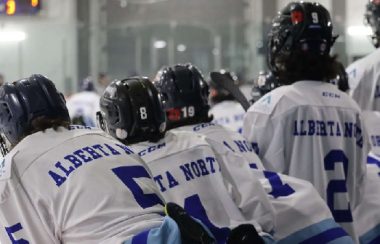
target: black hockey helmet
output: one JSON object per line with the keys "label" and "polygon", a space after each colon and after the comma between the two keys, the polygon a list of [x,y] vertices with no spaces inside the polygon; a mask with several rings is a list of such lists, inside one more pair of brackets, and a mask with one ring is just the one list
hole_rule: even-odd
{"label": "black hockey helmet", "polygon": [[62,94],[58,92],[53,82],[44,76],[36,74],[24,79],[10,83],[6,83],[0,87],[0,130],[13,146],[14,145],[25,136],[32,131],[32,122],[35,118],[43,116],[50,118],[59,118],[64,120],[70,122],[69,114],[65,104],[65,100]]}
{"label": "black hockey helmet", "polygon": [[100,102],[101,111],[97,113],[98,126],[112,136],[123,142],[129,144],[149,140],[158,140],[163,134],[166,127],[166,121],[165,114],[163,110],[160,96],[151,81],[145,77],[132,77],[122,80],[116,80],[112,82],[108,86],[101,97]]}
{"label": "black hockey helmet", "polygon": [[329,12],[319,3],[303,2],[290,2],[273,20],[272,27],[268,35],[268,65],[271,71],[275,73],[277,72],[282,64],[277,63],[277,58],[281,56],[284,57],[289,56],[293,51],[298,50],[315,53],[321,55],[328,55],[337,37],[333,35],[333,28]]}
{"label": "black hockey helmet", "polygon": [[365,22],[372,28],[373,34],[371,37],[373,44],[377,49],[380,45],[380,0],[371,0],[367,3],[366,7],[365,18]]}
{"label": "black hockey helmet", "polygon": [[[235,100],[235,99],[232,94],[215,81],[210,78],[209,80],[210,92],[210,101],[213,105],[214,104],[227,100]],[[240,82],[236,74],[233,72],[223,69],[219,71],[220,73],[228,76],[233,82],[235,86],[239,86]]]}
{"label": "black hockey helmet", "polygon": [[164,107],[168,121],[168,126],[171,128],[185,124],[190,124],[209,121],[209,118],[208,114],[210,107],[208,103],[209,88],[200,71],[196,67],[191,64],[180,64],[170,67],[165,67],[160,71],[154,84],[165,100]]}
{"label": "black hockey helmet", "polygon": [[260,71],[258,78],[253,82],[253,86],[251,92],[251,96],[252,98],[250,102],[252,104],[257,101],[263,96],[276,88],[282,85],[277,77],[271,72]]}
{"label": "black hockey helmet", "polygon": [[337,85],[338,89],[344,92],[346,92],[350,89],[349,84],[349,80],[348,75],[343,64],[339,62],[337,63],[338,67],[337,68],[338,72],[336,77],[334,77],[336,78],[329,81],[329,82],[335,85]]}

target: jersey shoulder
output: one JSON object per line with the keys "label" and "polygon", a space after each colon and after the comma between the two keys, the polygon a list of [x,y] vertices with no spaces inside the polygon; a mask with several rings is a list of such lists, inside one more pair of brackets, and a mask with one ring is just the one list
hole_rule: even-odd
{"label": "jersey shoulder", "polygon": [[350,75],[355,75],[354,70],[364,70],[371,69],[377,66],[380,66],[380,61],[379,57],[380,53],[380,48],[379,48],[362,58],[357,60],[349,65],[346,69],[347,73]]}
{"label": "jersey shoulder", "polygon": [[380,68],[380,61],[379,57],[380,53],[380,49],[377,49],[377,50],[358,60],[349,65],[346,69],[349,79],[349,83],[350,89],[351,91],[356,89],[361,81],[367,80],[368,79],[372,80],[371,76],[376,76],[375,71],[379,70]]}
{"label": "jersey shoulder", "polygon": [[326,107],[334,107],[338,108],[351,109],[359,113],[360,109],[354,100],[345,93],[341,91],[335,86],[326,82],[318,81],[299,81],[291,85],[280,87],[274,90],[263,97],[248,110],[248,113],[254,112],[269,115],[281,116],[282,115],[299,108],[318,107],[322,109]]}
{"label": "jersey shoulder", "polygon": [[[291,91],[292,87],[287,85],[288,86],[285,86],[279,87],[270,92],[266,94],[253,104],[247,111],[247,113],[255,112],[269,115],[272,114],[279,104],[283,102],[287,98],[287,94]],[[292,101],[287,101],[290,102]]]}
{"label": "jersey shoulder", "polygon": [[132,151],[140,156],[144,161],[148,162],[153,161],[160,158],[170,157],[171,155],[175,154],[195,148],[203,146],[209,146],[204,136],[188,131],[171,130],[165,133],[165,137],[157,142],[152,142],[146,141],[131,145]]}

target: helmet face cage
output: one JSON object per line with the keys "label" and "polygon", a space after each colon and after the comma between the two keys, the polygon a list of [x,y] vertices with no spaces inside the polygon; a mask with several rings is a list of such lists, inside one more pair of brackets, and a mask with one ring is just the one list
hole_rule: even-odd
{"label": "helmet face cage", "polygon": [[372,29],[373,34],[371,36],[372,41],[374,46],[377,48],[380,46],[380,0],[372,0],[367,3],[366,7],[366,11],[364,16],[365,20],[365,23],[369,25]]}
{"label": "helmet face cage", "polygon": [[282,64],[278,62],[277,58],[281,56],[284,57],[289,56],[293,51],[298,50],[316,53],[320,55],[328,55],[332,46],[335,41],[336,37],[333,36],[331,18],[329,13],[323,6],[318,3],[302,2],[291,2],[273,19],[272,28],[268,35],[268,51],[267,55],[268,65],[271,71],[275,73],[281,68]]}
{"label": "helmet face cage", "polygon": [[164,100],[164,108],[169,122],[178,122],[196,119],[198,117],[207,116],[210,107],[208,103],[209,87],[200,71],[194,66],[190,64],[179,64],[174,66],[163,68],[154,84],[162,95]]}
{"label": "helmet face cage", "polygon": [[101,111],[98,115],[98,121],[99,127],[114,137],[125,143],[131,143],[154,139],[165,131],[166,124],[166,120],[159,95],[156,89],[149,79],[142,77],[133,77],[118,81],[113,81],[107,88],[101,98],[100,103]]}
{"label": "helmet face cage", "polygon": [[70,121],[68,112],[63,95],[57,91],[53,82],[41,75],[32,75],[31,77],[11,83],[7,83],[0,87],[0,127],[1,132],[9,141],[11,145],[15,145],[20,139],[28,134],[28,132],[32,130],[32,126],[31,124],[34,119],[42,116],[50,118],[60,118],[68,122]]}

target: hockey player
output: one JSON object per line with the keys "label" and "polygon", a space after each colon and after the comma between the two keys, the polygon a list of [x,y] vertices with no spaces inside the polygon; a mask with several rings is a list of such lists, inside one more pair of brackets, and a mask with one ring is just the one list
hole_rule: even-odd
{"label": "hockey player", "polygon": [[68,109],[70,117],[73,123],[74,124],[83,125],[93,127],[96,125],[96,112],[100,110],[99,107],[99,102],[100,96],[96,93],[94,83],[91,77],[86,77],[82,82],[80,88],[80,92],[73,95],[68,98],[66,105]]}
{"label": "hockey player", "polygon": [[[156,89],[148,78],[133,77],[120,81],[112,82],[101,97],[101,112],[98,116],[99,126],[125,144],[130,144],[133,151],[139,154],[148,166],[165,200],[174,202],[181,205],[193,216],[201,220],[212,232],[219,243],[224,243],[229,235],[230,230],[241,224],[253,224],[258,231],[262,229],[267,232],[272,231],[274,218],[270,204],[267,200],[265,193],[260,184],[250,179],[251,184],[231,185],[231,195],[224,185],[224,176],[235,176],[231,180],[239,176],[244,178],[244,174],[234,175],[237,171],[232,171],[232,167],[221,164],[216,160],[213,150],[202,136],[193,133],[183,132],[174,133],[170,132],[165,134],[166,118]],[[236,241],[231,243],[240,243]]]}
{"label": "hockey player", "polygon": [[367,159],[367,170],[366,179],[364,190],[363,199],[358,206],[353,212],[355,220],[355,227],[359,237],[360,244],[380,243],[380,213],[379,209],[380,201],[380,158],[379,154],[375,154],[371,152]]}
{"label": "hockey player", "polygon": [[[234,131],[241,133],[244,115],[245,111],[241,105],[235,100],[231,93],[224,89],[216,82],[211,79],[209,83],[210,85],[210,94],[209,98],[213,108],[210,109],[210,115],[213,115],[213,122],[224,126]],[[239,84],[238,77],[233,73],[228,71],[222,70],[221,73],[229,76],[236,86],[240,85]]]}
{"label": "hockey player", "polygon": [[[248,143],[241,135],[237,133],[210,122],[211,118],[208,116],[209,106],[207,102],[208,90],[207,85],[198,69],[192,65],[188,64],[164,68],[158,80],[154,83],[165,99],[164,106],[168,119],[167,127],[173,132],[183,131],[196,133],[206,137],[207,142],[213,147],[217,161],[233,169],[237,168],[236,176],[230,176],[230,182],[238,186],[255,183],[249,179],[259,180],[267,193],[267,196],[275,212],[274,236],[276,240],[284,241],[284,243],[296,243],[305,241],[326,242],[328,233],[333,230],[343,235],[334,235],[335,241],[350,242],[345,234],[333,220],[329,210],[310,183],[290,177],[263,170],[261,162],[254,151],[257,147]],[[291,223],[288,220],[290,216],[298,220]]]}
{"label": "hockey player", "polygon": [[267,93],[280,86],[278,79],[270,72],[260,71],[258,78],[252,83],[254,83],[251,90],[251,104],[252,104],[257,101],[263,96]]}
{"label": "hockey player", "polygon": [[361,244],[368,243],[375,243],[380,241],[380,213],[378,210],[380,206],[380,169],[379,171],[380,163],[380,128],[379,124],[380,116],[380,111],[363,111],[363,115],[365,126],[367,130],[371,147],[371,151],[367,159],[367,168],[366,181],[364,191],[363,198],[358,207],[354,211],[355,225],[359,238]]}
{"label": "hockey player", "polygon": [[373,33],[372,38],[372,43],[377,49],[373,52],[361,59],[360,59],[353,63],[346,69],[349,76],[350,94],[352,97],[359,105],[362,110],[373,110],[380,111],[380,77],[379,73],[380,57],[379,59],[380,51],[379,47],[380,45],[380,0],[371,0],[366,4],[365,20],[372,29]]}
{"label": "hockey player", "polygon": [[[11,83],[7,83],[0,87],[0,130],[11,143],[12,148],[0,165],[0,243],[121,243],[125,241],[129,243],[181,243],[177,224],[171,218],[162,218],[163,204],[159,192],[142,162],[131,150],[103,132],[79,126],[69,126],[70,120],[63,96],[56,89],[53,83],[42,75],[32,75],[31,77]],[[169,211],[178,220],[184,220],[189,224],[185,227],[191,229],[195,224],[180,211],[181,216],[176,215],[176,208],[170,207]],[[194,241],[208,236],[196,223]],[[181,233],[186,233],[186,229],[181,229]]]}
{"label": "hockey player", "polygon": [[334,57],[329,56],[330,49],[335,41],[332,31],[332,26],[329,12],[319,3],[295,2],[289,4],[274,18],[272,28],[269,34],[268,61],[270,70],[275,74],[284,85],[263,96],[260,100],[254,103],[248,111],[244,120],[243,134],[251,143],[257,143],[260,157],[263,161],[264,166],[269,169],[310,181],[327,203],[335,219],[339,223],[354,237],[352,210],[360,203],[361,188],[365,174],[365,162],[368,151],[367,138],[366,134],[363,130],[360,109],[354,101],[347,95],[327,82],[337,75],[337,65]]}

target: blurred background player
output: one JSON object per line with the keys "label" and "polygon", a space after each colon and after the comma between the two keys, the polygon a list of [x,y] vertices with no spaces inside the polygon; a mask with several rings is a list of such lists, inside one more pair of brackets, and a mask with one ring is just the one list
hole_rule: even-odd
{"label": "blurred background player", "polygon": [[352,97],[358,104],[362,110],[373,110],[380,111],[380,74],[379,76],[380,68],[380,48],[379,50],[380,42],[380,0],[371,0],[366,4],[365,21],[371,28],[373,33],[371,37],[373,45],[377,49],[363,58],[360,59],[348,66],[347,71],[349,75],[350,94]]}
{"label": "blurred background player", "polygon": [[[157,90],[148,78],[133,77],[118,81],[112,82],[101,97],[101,112],[98,116],[99,123],[103,129],[122,142],[131,146],[132,150],[140,155],[148,166],[151,173],[165,200],[177,203],[185,208],[188,213],[202,221],[211,231],[219,243],[225,243],[231,229],[243,224],[252,224],[261,234],[266,235],[262,231],[270,232],[273,228],[273,219],[272,210],[260,183],[252,181],[244,187],[233,185],[232,190],[235,194],[230,194],[224,184],[224,176],[231,174],[215,158],[213,150],[202,136],[193,133],[181,132],[165,132],[166,124],[166,117]],[[235,239],[232,243],[243,243]],[[269,236],[267,241],[271,242]],[[249,191],[244,193],[244,189]]]}
{"label": "blurred background player", "polygon": [[4,84],[5,80],[4,75],[0,73],[0,86],[2,86]]}
{"label": "blurred background player", "polygon": [[251,104],[252,104],[257,101],[263,96],[267,93],[271,91],[281,85],[278,80],[273,74],[274,73],[270,72],[261,71],[259,74],[258,78],[255,80],[251,90]]}
{"label": "blurred background player", "polygon": [[99,105],[100,96],[96,93],[95,86],[94,82],[91,77],[87,77],[80,83],[80,92],[72,95],[67,100],[66,106],[67,106],[71,120],[73,124],[82,125],[93,127],[96,125],[96,112],[100,110]]}
{"label": "blurred background player", "polygon": [[[194,133],[205,136],[207,141],[213,149],[218,162],[232,174],[226,177],[233,186],[244,190],[243,194],[236,198],[247,197],[247,194],[252,194],[250,187],[258,181],[265,190],[275,213],[275,223],[273,235],[278,240],[288,243],[295,243],[311,241],[324,243],[327,239],[345,243],[352,242],[345,232],[335,223],[327,206],[310,183],[291,177],[264,170],[261,161],[255,153],[256,146],[249,143],[238,133],[227,129],[210,121],[208,99],[208,87],[199,69],[190,64],[179,64],[170,67],[166,67],[161,70],[154,84],[165,99],[164,108],[168,118],[167,127],[171,133],[185,132]],[[289,223],[290,216],[298,221]],[[334,236],[330,236],[329,232],[335,232]],[[183,111],[192,111],[187,114]]]}
{"label": "blurred background player", "polygon": [[360,109],[354,101],[347,95],[328,82],[338,74],[338,65],[334,57],[329,56],[330,50],[336,39],[333,35],[330,14],[323,6],[317,3],[301,2],[294,2],[288,4],[274,19],[269,35],[268,54],[268,64],[271,71],[279,79],[282,86],[268,93],[252,105],[248,111],[244,121],[243,134],[250,142],[257,143],[260,157],[263,161],[264,166],[269,169],[310,181],[327,203],[334,217],[355,240],[357,238],[353,226],[352,210],[358,205],[361,199],[362,185],[365,175],[365,162],[368,151],[367,139],[363,126]]}
{"label": "blurred background player", "polygon": [[[0,239],[2,243],[119,243],[129,240],[125,243],[181,243],[180,231],[176,223],[170,218],[162,218],[163,204],[158,190],[140,159],[116,140],[99,130],[93,130],[80,126],[70,127],[70,120],[63,96],[56,89],[52,81],[41,75],[32,75],[31,77],[0,86],[0,123],[1,131],[11,143],[12,148],[1,163],[0,180],[0,226]],[[193,241],[197,242],[206,235],[204,230],[195,223]],[[186,227],[191,229],[194,224],[191,220]],[[173,213],[173,207],[169,207],[169,211]],[[186,218],[179,218],[172,213],[180,221]]]}
{"label": "blurred background player", "polygon": [[104,72],[100,72],[98,75],[97,83],[96,88],[96,92],[100,95],[104,92],[105,88],[109,85],[111,81],[109,76],[108,74]]}
{"label": "blurred background player", "polygon": [[[224,126],[234,131],[241,133],[244,115],[245,111],[241,105],[237,102],[230,92],[226,90],[222,87],[215,81],[210,78],[209,87],[210,85],[210,95],[209,97],[211,106],[210,113],[213,117],[213,122]],[[227,75],[234,83],[234,85],[239,86],[239,80],[235,73],[224,70],[221,70],[220,72]]]}

